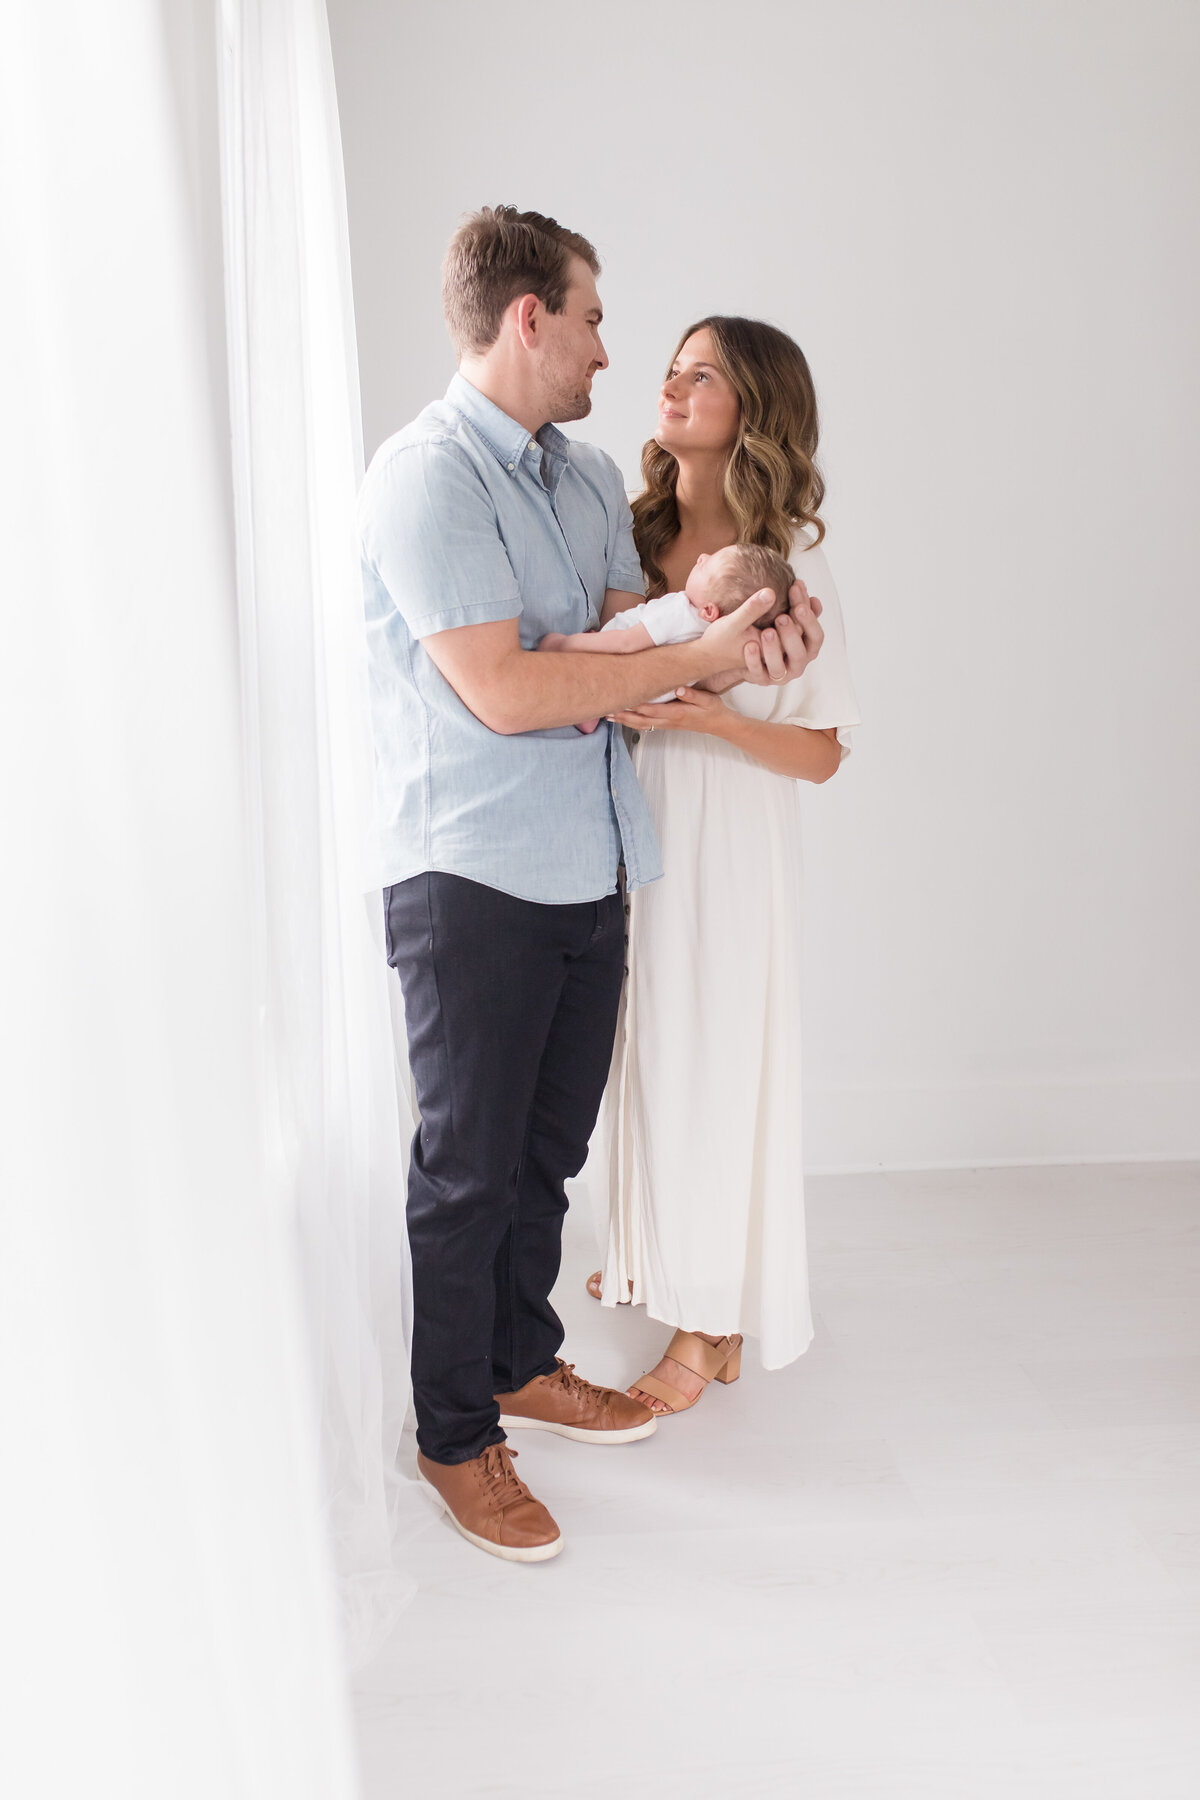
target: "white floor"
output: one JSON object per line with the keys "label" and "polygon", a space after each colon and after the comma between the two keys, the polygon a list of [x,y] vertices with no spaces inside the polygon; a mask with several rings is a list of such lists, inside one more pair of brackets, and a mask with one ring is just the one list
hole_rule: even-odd
{"label": "white floor", "polygon": [[[553,1509],[569,1541],[560,1559],[541,1567],[515,1568],[479,1554],[439,1520],[419,1541],[421,1591],[361,1684],[360,1733],[367,1800],[407,1796],[662,1800],[804,1796],[806,1800],[1196,1800],[1200,1788],[1200,1172],[1193,1166],[1139,1165],[823,1178],[810,1183],[809,1214],[818,1338],[802,1362],[768,1377],[750,1357],[742,1379],[638,1445],[605,1450],[514,1432],[519,1472]],[[639,1310],[602,1311],[581,1290],[591,1259],[584,1216],[571,1228],[558,1302],[582,1374],[624,1384],[656,1357],[665,1333]]]}

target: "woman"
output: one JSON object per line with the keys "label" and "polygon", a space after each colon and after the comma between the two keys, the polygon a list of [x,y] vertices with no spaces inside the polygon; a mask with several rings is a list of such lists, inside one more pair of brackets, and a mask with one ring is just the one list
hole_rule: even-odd
{"label": "woman", "polygon": [[802,1189],[800,998],[802,890],[799,781],[827,781],[849,748],[847,728],[858,722],[837,597],[820,545],[823,483],[815,464],[819,417],[804,354],[784,332],[751,320],[712,316],[685,333],[661,389],[657,432],[643,454],[644,491],[634,504],[635,533],[650,595],[681,589],[697,556],[738,541],[762,542],[780,551],[824,608],[822,651],[798,679],[776,686],[737,685],[723,696],[686,688],[676,700],[618,716],[633,731],[635,763],[661,840],[666,875],[629,900],[628,980],[597,1152],[607,1164],[608,1215],[603,1269],[588,1285],[609,1306],[628,1297],[677,1329],[661,1362],[628,1391],[658,1413],[685,1410],[712,1379],[735,1379],[743,1333],[759,1338],[763,1366],[778,1368],[800,1356],[811,1339]]}

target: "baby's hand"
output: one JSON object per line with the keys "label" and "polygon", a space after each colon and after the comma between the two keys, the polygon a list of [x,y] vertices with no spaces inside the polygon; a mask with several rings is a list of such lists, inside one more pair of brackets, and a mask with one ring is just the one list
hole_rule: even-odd
{"label": "baby's hand", "polygon": [[553,651],[560,650],[566,641],[566,634],[555,632],[544,635],[538,644],[539,651]]}

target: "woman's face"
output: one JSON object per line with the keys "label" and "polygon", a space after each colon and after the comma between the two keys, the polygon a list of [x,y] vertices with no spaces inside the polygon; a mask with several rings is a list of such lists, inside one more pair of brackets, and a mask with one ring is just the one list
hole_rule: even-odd
{"label": "woman's face", "polygon": [[738,395],[728,378],[719,369],[710,331],[702,329],[690,336],[682,346],[660,391],[656,440],[668,452],[730,452],[736,439],[740,410]]}

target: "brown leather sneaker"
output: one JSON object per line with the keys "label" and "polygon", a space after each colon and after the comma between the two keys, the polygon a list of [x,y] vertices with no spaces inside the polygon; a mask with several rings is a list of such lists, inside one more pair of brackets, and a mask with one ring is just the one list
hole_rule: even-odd
{"label": "brown leather sneaker", "polygon": [[654,1412],[623,1393],[585,1381],[574,1374],[574,1367],[559,1360],[554,1374],[536,1377],[518,1391],[494,1396],[501,1408],[500,1424],[505,1429],[522,1427],[550,1431],[573,1440],[593,1443],[622,1444],[653,1435],[658,1425]]}
{"label": "brown leather sneaker", "polygon": [[515,1473],[506,1444],[490,1445],[481,1455],[458,1465],[437,1464],[418,1451],[417,1464],[419,1475],[440,1493],[453,1524],[465,1538],[482,1550],[511,1562],[545,1561],[559,1554],[564,1544],[559,1528],[546,1508],[533,1497]]}

